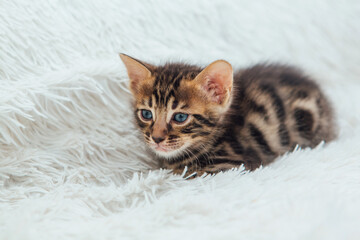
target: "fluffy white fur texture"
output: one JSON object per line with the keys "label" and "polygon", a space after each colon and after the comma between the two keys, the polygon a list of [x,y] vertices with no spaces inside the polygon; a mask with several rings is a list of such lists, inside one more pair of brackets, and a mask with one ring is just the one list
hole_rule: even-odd
{"label": "fluffy white fur texture", "polygon": [[[108,1],[98,0],[46,1],[6,0],[0,2],[0,240],[24,239],[260,239],[360,239],[360,5],[359,1],[295,0],[224,1],[220,0],[178,1]],[[334,104],[339,127],[339,137],[335,142],[312,149],[298,150],[277,159],[275,163],[250,173],[237,170],[187,181],[165,170],[158,170],[152,157],[146,150],[133,123],[125,70],[118,56],[119,51],[155,64],[171,60],[180,60],[205,65],[216,59],[226,59],[236,67],[245,66],[261,61],[278,61],[300,66],[317,79]]]}

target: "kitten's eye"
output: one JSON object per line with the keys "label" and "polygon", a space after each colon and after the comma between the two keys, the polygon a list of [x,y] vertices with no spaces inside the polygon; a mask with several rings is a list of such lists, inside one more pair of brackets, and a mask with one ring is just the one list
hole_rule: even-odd
{"label": "kitten's eye", "polygon": [[145,109],[141,110],[141,116],[142,116],[144,120],[151,120],[152,118],[152,112],[148,110],[143,110]]}
{"label": "kitten's eye", "polygon": [[182,113],[177,113],[175,114],[174,115],[173,120],[179,123],[181,123],[185,121],[188,117],[188,114]]}

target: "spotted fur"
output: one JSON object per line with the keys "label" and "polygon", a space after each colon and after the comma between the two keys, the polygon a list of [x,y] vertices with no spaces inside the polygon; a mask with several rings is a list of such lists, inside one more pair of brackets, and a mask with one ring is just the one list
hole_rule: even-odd
{"label": "spotted fur", "polygon": [[[314,147],[322,141],[327,142],[335,138],[333,116],[330,104],[316,83],[297,69],[289,66],[273,64],[260,64],[235,72],[231,77],[231,86],[222,88],[223,81],[221,72],[213,74],[214,78],[221,78],[217,81],[206,81],[202,83],[197,79],[206,70],[197,66],[180,63],[170,63],[155,67],[124,55],[120,55],[129,73],[130,87],[134,96],[135,118],[140,129],[143,133],[146,142],[156,153],[162,166],[171,169],[176,173],[182,173],[186,165],[189,174],[195,172],[199,175],[205,173],[215,173],[243,165],[250,170],[271,162],[278,156],[292,150],[297,145],[303,147]],[[173,116],[177,113],[185,113],[190,115],[183,124],[174,123]],[[142,109],[150,110],[155,117],[150,121],[144,121],[141,116]],[[168,151],[164,151],[153,140],[155,135],[162,138],[162,145]]]}

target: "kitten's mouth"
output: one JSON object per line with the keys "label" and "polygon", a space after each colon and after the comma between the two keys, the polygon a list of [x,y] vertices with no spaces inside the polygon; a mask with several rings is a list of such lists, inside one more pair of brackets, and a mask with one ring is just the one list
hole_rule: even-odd
{"label": "kitten's mouth", "polygon": [[170,152],[171,150],[162,146],[158,144],[156,146],[155,144],[155,149],[156,151],[165,152]]}
{"label": "kitten's mouth", "polygon": [[151,143],[151,147],[155,153],[162,157],[169,158],[175,157],[176,156],[180,154],[187,146],[184,146],[187,144],[182,144],[182,145],[175,147],[177,148],[172,147],[168,147],[161,144],[157,144]]}

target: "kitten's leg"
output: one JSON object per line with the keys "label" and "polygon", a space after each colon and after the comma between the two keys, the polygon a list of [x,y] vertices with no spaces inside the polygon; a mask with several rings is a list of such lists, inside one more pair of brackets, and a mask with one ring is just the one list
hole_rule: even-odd
{"label": "kitten's leg", "polygon": [[[202,176],[204,174],[216,174],[220,172],[224,172],[234,168],[238,168],[242,166],[243,164],[244,163],[234,164],[223,163],[219,164],[216,164],[210,165],[196,171],[196,177]],[[245,169],[250,170],[248,167],[244,165],[245,167]]]}

